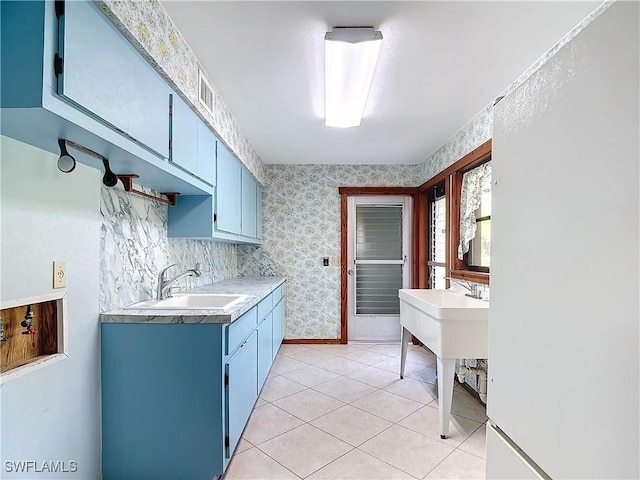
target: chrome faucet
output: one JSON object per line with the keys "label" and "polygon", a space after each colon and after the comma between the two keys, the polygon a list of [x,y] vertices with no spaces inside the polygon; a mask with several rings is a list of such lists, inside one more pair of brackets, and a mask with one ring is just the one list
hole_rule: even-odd
{"label": "chrome faucet", "polygon": [[166,279],[166,271],[177,264],[172,264],[160,271],[158,275],[157,300],[162,300],[172,296],[171,289],[172,285],[183,278],[190,276],[200,277],[202,275],[200,270],[201,268],[201,263],[196,263],[195,268],[187,270],[170,279]]}
{"label": "chrome faucet", "polygon": [[445,279],[449,280],[461,286],[470,292],[464,295],[472,298],[480,299],[480,293],[479,284],[471,283],[465,280],[462,280],[449,277],[445,277]]}

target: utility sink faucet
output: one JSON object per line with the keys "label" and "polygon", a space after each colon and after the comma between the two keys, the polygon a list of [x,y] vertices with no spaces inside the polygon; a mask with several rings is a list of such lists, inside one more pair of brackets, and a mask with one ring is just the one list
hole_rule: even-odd
{"label": "utility sink faucet", "polygon": [[172,296],[171,289],[172,285],[183,278],[190,276],[201,277],[201,264],[197,262],[195,268],[187,270],[170,279],[166,279],[166,272],[177,264],[172,264],[160,271],[158,275],[157,300],[162,300]]}
{"label": "utility sink faucet", "polygon": [[468,296],[472,298],[480,299],[480,292],[479,285],[474,283],[469,282],[465,280],[462,280],[449,277],[444,278],[447,279],[461,286],[469,291],[469,293],[465,293],[465,296]]}

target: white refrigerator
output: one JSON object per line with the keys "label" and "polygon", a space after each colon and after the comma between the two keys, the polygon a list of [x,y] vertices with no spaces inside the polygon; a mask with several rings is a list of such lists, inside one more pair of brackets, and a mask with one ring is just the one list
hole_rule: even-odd
{"label": "white refrigerator", "polygon": [[489,332],[487,478],[570,478],[575,479],[640,478],[639,409],[639,325],[640,137],[639,34],[640,14],[638,1],[621,1],[608,7],[517,89],[500,101],[494,108],[492,220],[491,298]]}

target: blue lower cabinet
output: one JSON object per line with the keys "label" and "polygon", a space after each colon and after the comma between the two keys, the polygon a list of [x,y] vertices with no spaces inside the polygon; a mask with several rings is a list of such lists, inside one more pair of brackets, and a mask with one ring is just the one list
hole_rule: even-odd
{"label": "blue lower cabinet", "polygon": [[283,339],[284,330],[283,326],[284,318],[284,302],[282,299],[274,308],[272,314],[273,323],[272,330],[272,358],[275,359]]}
{"label": "blue lower cabinet", "polygon": [[258,351],[257,386],[258,394],[261,390],[272,365],[273,359],[273,327],[272,312],[269,312],[264,319],[259,325],[257,329],[258,337]]}
{"label": "blue lower cabinet", "polygon": [[107,480],[124,479],[210,479],[224,470],[224,387],[222,355],[223,342],[221,325],[209,324],[138,324],[102,323],[102,386],[103,478]]}
{"label": "blue lower cabinet", "polygon": [[282,339],[283,300],[274,307],[271,293],[257,305],[229,324],[211,323],[184,324],[122,323],[101,323],[102,411],[102,460],[104,480],[210,479],[224,474],[268,374]]}
{"label": "blue lower cabinet", "polygon": [[231,458],[239,441],[257,398],[257,377],[258,334],[255,330],[225,364],[225,400],[226,410],[225,414],[226,422],[225,452],[226,458]]}

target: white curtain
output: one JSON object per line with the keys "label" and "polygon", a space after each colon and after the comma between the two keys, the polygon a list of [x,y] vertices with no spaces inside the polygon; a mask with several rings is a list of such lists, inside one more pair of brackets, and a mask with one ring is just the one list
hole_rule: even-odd
{"label": "white curtain", "polygon": [[461,194],[460,219],[460,243],[458,247],[458,257],[461,261],[464,255],[469,251],[469,242],[475,237],[477,228],[476,221],[475,212],[480,206],[482,193],[491,192],[491,162],[487,162],[463,174]]}

